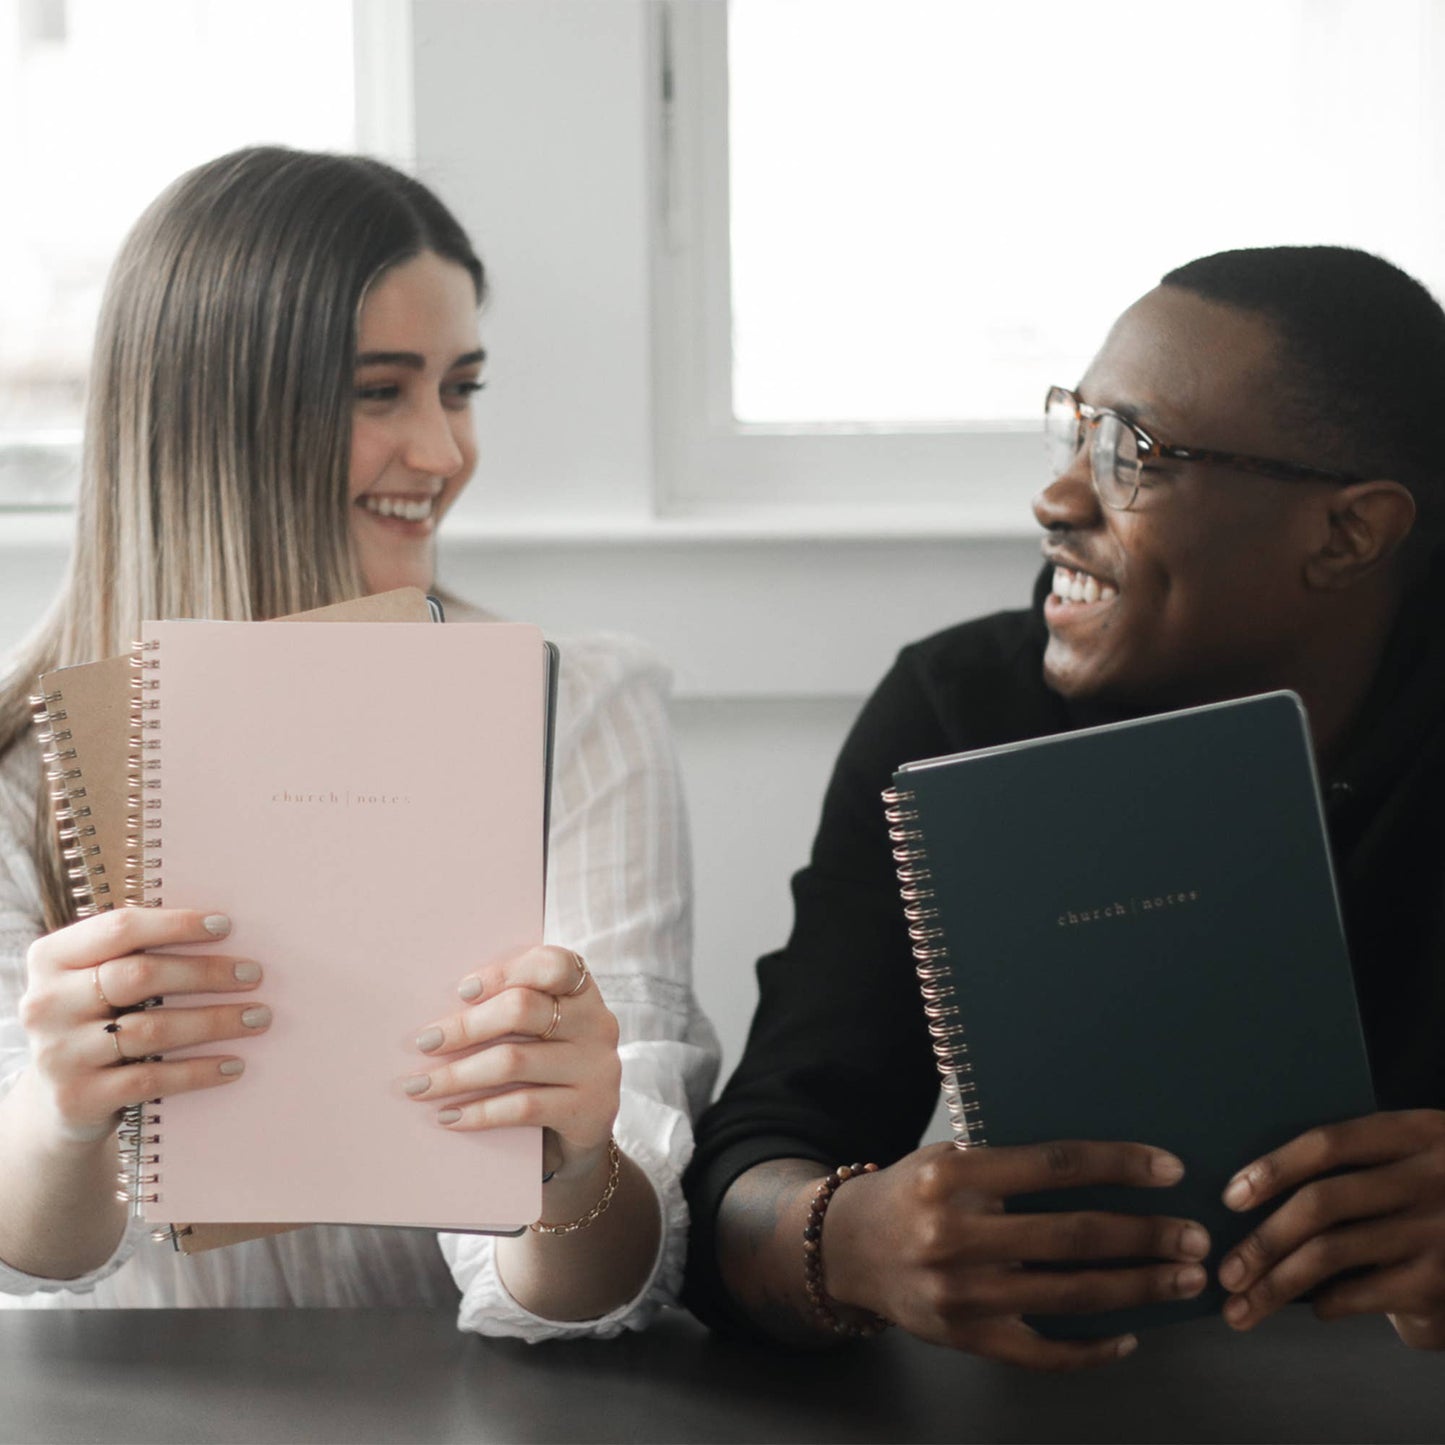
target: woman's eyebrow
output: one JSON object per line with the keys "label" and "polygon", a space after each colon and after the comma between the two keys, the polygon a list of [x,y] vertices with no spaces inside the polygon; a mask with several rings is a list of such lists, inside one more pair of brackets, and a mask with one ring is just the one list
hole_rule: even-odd
{"label": "woman's eyebrow", "polygon": [[421,371],[425,366],[425,359],[420,353],[399,351],[374,351],[359,354],[356,359],[357,366],[379,365],[398,365]]}
{"label": "woman's eyebrow", "polygon": [[[397,365],[416,370],[424,370],[425,358],[419,353],[404,351],[372,351],[359,354],[356,359],[356,366]],[[483,363],[486,358],[487,352],[481,348],[459,355],[449,366],[448,371],[460,366]]]}

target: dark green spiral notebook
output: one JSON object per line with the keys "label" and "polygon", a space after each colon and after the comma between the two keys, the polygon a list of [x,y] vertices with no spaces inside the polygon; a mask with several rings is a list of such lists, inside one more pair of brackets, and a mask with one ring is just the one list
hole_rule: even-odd
{"label": "dark green spiral notebook", "polygon": [[[1375,1107],[1303,705],[1294,693],[1278,693],[902,766],[885,801],[934,1046],[959,1145],[1010,1145],[1070,1138],[1137,1140],[1172,1150],[1186,1163],[1186,1179],[1168,1190],[1099,1189],[1060,1191],[1011,1201],[1018,1211],[1101,1209],[1197,1218],[1212,1234],[1209,1272],[1256,1220],[1224,1209],[1219,1194],[1236,1169],[1313,1125],[1371,1113]],[[1053,1337],[1089,1338],[1217,1311],[1225,1295],[1213,1282],[1201,1298],[1106,1314],[1029,1320]]]}

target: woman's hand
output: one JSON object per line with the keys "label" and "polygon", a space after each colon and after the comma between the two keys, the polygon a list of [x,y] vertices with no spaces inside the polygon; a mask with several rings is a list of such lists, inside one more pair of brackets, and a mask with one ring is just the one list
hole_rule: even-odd
{"label": "woman's hand", "polygon": [[621,1075],[617,1023],[578,956],[564,947],[538,946],[507,957],[463,979],[458,992],[471,1006],[428,1025],[417,1035],[417,1048],[435,1062],[432,1067],[403,1081],[403,1089],[418,1103],[437,1105],[437,1122],[456,1131],[534,1125],[546,1128],[545,1166],[559,1181],[595,1173],[603,1159],[619,1107]]}
{"label": "woman's hand", "polygon": [[232,1083],[244,1070],[244,1061],[231,1052],[167,1061],[165,1054],[263,1033],[272,1020],[270,1008],[248,1002],[159,1009],[141,1007],[155,997],[207,993],[248,993],[260,983],[262,968],[253,961],[222,955],[185,955],[146,951],[186,944],[213,943],[230,932],[229,919],[196,911],[125,907],[84,919],[37,940],[27,955],[28,982],[18,1013],[30,1044],[33,1072],[60,1138],[79,1144],[100,1139],[114,1131],[121,1109],[142,1101]]}
{"label": "woman's hand", "polygon": [[1318,1288],[1312,1307],[1324,1321],[1362,1313],[1387,1313],[1403,1341],[1415,1347],[1445,1349],[1445,1113],[1431,1109],[1376,1114],[1312,1130],[1240,1170],[1224,1195],[1227,1206],[1250,1210],[1288,1191],[1297,1190],[1220,1263],[1220,1282],[1232,1293],[1224,1317],[1234,1328],[1246,1331],[1304,1292]]}

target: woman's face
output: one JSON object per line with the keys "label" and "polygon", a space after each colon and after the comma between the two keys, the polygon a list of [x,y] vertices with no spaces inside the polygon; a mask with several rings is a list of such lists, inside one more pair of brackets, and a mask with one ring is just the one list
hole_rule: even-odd
{"label": "woman's face", "polygon": [[366,588],[373,593],[409,585],[429,590],[434,580],[436,527],[471,475],[477,460],[472,402],[485,356],[478,341],[477,298],[471,277],[463,267],[427,251],[386,271],[370,289],[360,311],[353,403],[349,487],[352,535]]}

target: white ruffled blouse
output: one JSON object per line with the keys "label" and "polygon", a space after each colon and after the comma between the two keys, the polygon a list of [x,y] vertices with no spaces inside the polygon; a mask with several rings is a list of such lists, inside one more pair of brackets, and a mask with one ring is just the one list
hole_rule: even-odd
{"label": "white ruffled blouse", "polygon": [[[643,1327],[659,1306],[675,1300],[681,1279],[688,1221],[679,1181],[692,1149],[691,1121],[708,1100],[720,1061],[716,1034],[696,1004],[690,981],[690,856],[680,788],[666,717],[667,670],[631,638],[601,635],[562,641],[545,936],[582,953],[620,1026],[623,1085],[615,1137],[650,1179],[661,1205],[662,1239],[651,1274],[637,1297],[597,1320],[566,1324],[535,1316],[511,1298],[497,1274],[494,1238],[362,1227],[314,1227],[186,1258],[149,1240],[147,1228],[133,1222],[110,1261],[89,1275],[66,1281],[40,1279],[0,1263],[0,1307],[456,1307],[461,1329],[528,1339],[611,1334]],[[37,878],[30,849],[38,772],[35,749],[17,746],[0,765],[0,1095],[26,1065],[29,1049],[17,1017],[28,946],[43,931]]]}

